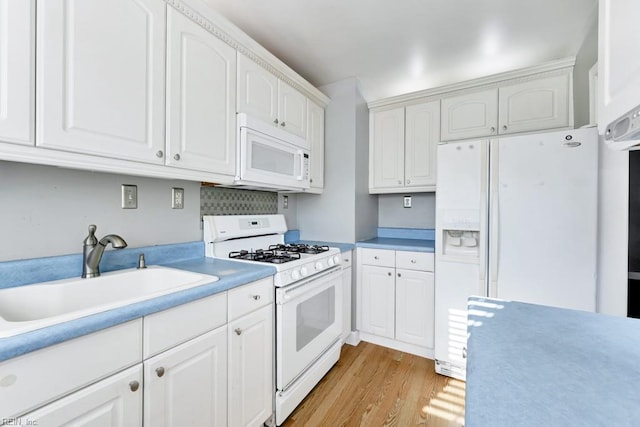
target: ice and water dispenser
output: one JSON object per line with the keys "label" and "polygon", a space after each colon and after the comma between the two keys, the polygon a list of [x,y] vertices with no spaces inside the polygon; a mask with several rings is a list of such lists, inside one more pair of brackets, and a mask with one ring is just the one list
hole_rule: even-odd
{"label": "ice and water dispenser", "polygon": [[477,262],[480,258],[480,216],[478,211],[448,211],[444,213],[444,220],[442,224],[442,244],[441,248],[443,259],[448,258],[454,258],[459,261],[467,260],[473,262]]}

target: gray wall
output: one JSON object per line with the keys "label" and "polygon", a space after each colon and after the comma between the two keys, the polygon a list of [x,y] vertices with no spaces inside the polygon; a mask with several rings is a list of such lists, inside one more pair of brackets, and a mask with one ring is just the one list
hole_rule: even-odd
{"label": "gray wall", "polygon": [[375,236],[375,231],[377,224],[377,198],[364,191],[368,172],[368,111],[362,97],[359,92],[357,79],[352,78],[319,88],[332,99],[325,112],[325,164],[324,191],[322,195],[304,194],[297,195],[297,222],[303,239],[353,243],[358,240]]}
{"label": "gray wall", "polygon": [[598,13],[597,4],[592,12],[588,27],[585,31],[586,34],[583,42],[576,56],[576,61],[574,69],[574,124],[576,128],[589,124],[589,70],[598,60]]}
{"label": "gray wall", "polygon": [[404,194],[383,194],[379,195],[379,214],[378,221],[379,227],[410,228],[435,228],[435,193],[408,193],[412,198],[412,208],[403,208]]}
{"label": "gray wall", "polygon": [[[82,252],[82,243],[87,234],[87,225],[96,223],[98,237],[111,233],[119,234],[133,247],[194,241],[202,239],[200,227],[200,184],[195,182],[154,179],[74,170],[45,166],[0,161],[0,187],[3,200],[0,216],[0,261],[77,253]],[[121,194],[120,184],[134,184],[138,186],[138,209],[120,209]],[[181,210],[170,209],[171,187],[180,187],[185,189],[185,207]]]}

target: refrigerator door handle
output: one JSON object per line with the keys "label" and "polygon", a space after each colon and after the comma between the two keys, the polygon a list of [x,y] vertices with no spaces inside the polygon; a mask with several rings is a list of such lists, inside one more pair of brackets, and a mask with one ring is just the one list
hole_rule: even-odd
{"label": "refrigerator door handle", "polygon": [[492,140],[490,144],[490,157],[489,180],[491,192],[489,201],[490,205],[489,218],[490,218],[489,231],[489,275],[487,296],[497,298],[498,290],[497,291],[498,271],[499,241],[499,148],[500,140]]}

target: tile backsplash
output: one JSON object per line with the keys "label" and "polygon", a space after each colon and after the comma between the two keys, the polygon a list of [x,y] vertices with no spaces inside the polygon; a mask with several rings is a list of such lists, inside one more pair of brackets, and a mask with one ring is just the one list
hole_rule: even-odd
{"label": "tile backsplash", "polygon": [[276,214],[278,210],[278,195],[274,192],[260,191],[218,187],[206,186],[200,187],[200,215],[228,215],[251,214]]}

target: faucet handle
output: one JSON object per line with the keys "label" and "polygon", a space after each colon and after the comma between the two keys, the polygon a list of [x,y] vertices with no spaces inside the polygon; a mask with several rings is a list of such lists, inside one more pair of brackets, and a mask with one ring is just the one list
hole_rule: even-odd
{"label": "faucet handle", "polygon": [[89,234],[88,235],[83,242],[84,246],[90,246],[94,247],[97,245],[98,241],[96,237],[95,238],[95,233],[97,229],[97,225],[92,224],[88,226],[88,230]]}
{"label": "faucet handle", "polygon": [[138,264],[137,269],[142,269],[147,268],[145,259],[144,254],[145,253],[141,253],[140,255],[139,253]]}

